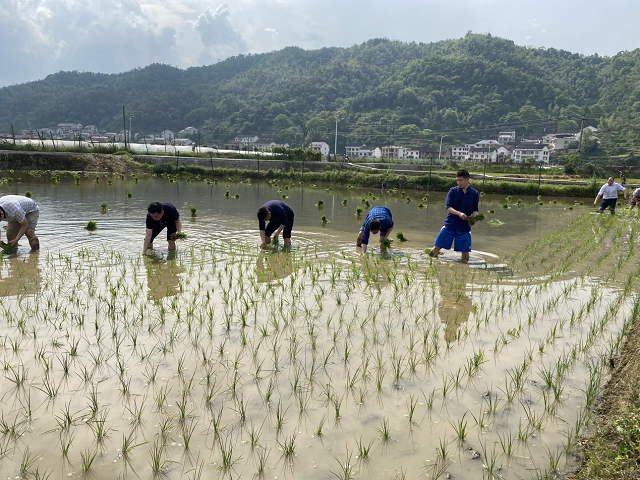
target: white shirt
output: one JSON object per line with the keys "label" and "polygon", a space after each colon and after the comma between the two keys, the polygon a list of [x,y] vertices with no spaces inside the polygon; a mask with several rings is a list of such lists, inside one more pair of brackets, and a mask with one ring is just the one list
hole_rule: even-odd
{"label": "white shirt", "polygon": [[0,198],[0,207],[2,207],[5,213],[5,219],[8,221],[15,221],[19,223],[23,222],[26,214],[39,210],[37,203],[33,200],[27,197],[19,195],[7,195]]}
{"label": "white shirt", "polygon": [[606,182],[601,188],[598,194],[604,199],[618,199],[618,191],[625,191],[624,187],[618,183],[614,182],[611,186]]}
{"label": "white shirt", "polygon": [[640,188],[638,188],[634,190],[633,195],[635,197],[640,197]]}

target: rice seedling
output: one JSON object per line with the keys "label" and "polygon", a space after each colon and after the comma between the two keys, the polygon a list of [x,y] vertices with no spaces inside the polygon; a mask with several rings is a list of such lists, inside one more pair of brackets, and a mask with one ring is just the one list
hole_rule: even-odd
{"label": "rice seedling", "polygon": [[86,230],[89,231],[93,231],[97,230],[97,222],[90,220],[85,227]]}
{"label": "rice seedling", "polygon": [[355,468],[352,464],[352,453],[347,449],[346,454],[346,458],[343,463],[340,460],[336,459],[340,467],[340,471],[337,473],[332,471],[331,473],[336,477],[341,480],[350,480],[355,478]]}
{"label": "rice seedling", "polygon": [[324,202],[322,200],[318,200],[317,204],[316,202],[316,207],[320,208],[319,209],[323,207],[324,206]]}
{"label": "rice seedling", "polygon": [[407,240],[407,239],[400,230],[396,234],[396,238],[401,242],[406,242]]}
{"label": "rice seedling", "polygon": [[332,223],[327,219],[326,215],[322,215],[321,218],[321,219],[323,226],[329,223]]}
{"label": "rice seedling", "polygon": [[360,217],[361,214],[363,210],[362,207],[358,206],[357,208],[356,206],[356,216],[359,217]]}
{"label": "rice seedling", "polygon": [[389,421],[387,418],[383,418],[383,420],[381,426],[376,428],[376,431],[378,431],[383,442],[387,442],[391,437],[391,432],[390,428]]}
{"label": "rice seedling", "polygon": [[101,210],[103,214],[107,212],[108,210],[108,204],[105,202],[101,202],[100,204]]}
{"label": "rice seedling", "polygon": [[83,472],[88,472],[91,468],[97,454],[97,451],[93,450],[93,451],[86,448],[80,452],[81,460],[81,468]]}
{"label": "rice seedling", "polygon": [[190,206],[190,211],[192,219],[193,217],[197,217],[197,208],[194,206]]}

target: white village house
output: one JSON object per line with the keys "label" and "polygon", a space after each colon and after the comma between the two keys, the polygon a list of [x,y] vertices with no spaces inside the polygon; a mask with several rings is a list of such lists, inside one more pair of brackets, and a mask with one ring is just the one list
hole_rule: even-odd
{"label": "white village house", "polygon": [[549,159],[550,159],[548,146],[542,143],[521,143],[514,148],[512,156],[514,162],[519,163],[527,162],[534,163],[542,163],[549,164]]}
{"label": "white village house", "polygon": [[329,155],[330,151],[330,149],[329,145],[325,142],[312,142],[309,146],[309,148],[315,152],[318,152],[323,156]]}

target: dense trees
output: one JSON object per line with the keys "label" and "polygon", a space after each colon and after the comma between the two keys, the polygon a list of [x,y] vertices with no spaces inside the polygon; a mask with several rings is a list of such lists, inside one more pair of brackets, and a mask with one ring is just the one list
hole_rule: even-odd
{"label": "dense trees", "polygon": [[147,132],[196,126],[201,129],[203,142],[223,142],[237,133],[251,133],[295,144],[317,140],[333,144],[336,116],[340,111],[339,145],[347,143],[427,145],[439,143],[440,134],[448,134],[449,141],[471,140],[506,128],[530,135],[553,131],[576,131],[584,114],[588,123],[611,132],[603,147],[618,155],[631,154],[639,138],[640,100],[640,50],[620,53],[613,57],[587,56],[559,50],[520,47],[510,41],[486,35],[467,34],[464,38],[428,44],[407,43],[377,39],[345,49],[335,48],[307,51],[294,47],[266,54],[233,57],[214,65],[184,70],[157,64],[116,75],[69,72],[60,72],[40,81],[0,89],[0,130],[8,130],[10,122],[17,128],[54,125],[60,122],[79,122],[113,130],[121,129],[121,105],[136,116],[136,130]]}

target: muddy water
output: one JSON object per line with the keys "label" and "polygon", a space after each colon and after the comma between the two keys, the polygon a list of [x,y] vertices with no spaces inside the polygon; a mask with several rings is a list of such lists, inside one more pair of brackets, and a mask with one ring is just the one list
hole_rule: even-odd
{"label": "muddy water", "polygon": [[[570,469],[572,458],[561,450],[588,423],[589,379],[606,378],[605,364],[634,305],[638,258],[628,239],[637,237],[637,217],[599,218],[571,200],[524,199],[520,208],[500,197],[482,197],[482,212],[494,208],[500,227],[482,223],[474,227],[474,254],[469,266],[457,262],[454,253],[432,262],[422,252],[435,238],[444,218],[443,194],[430,194],[427,208],[417,209],[424,191],[390,194],[384,190],[254,184],[220,181],[215,185],[158,179],[82,178],[78,187],[68,178],[53,186],[49,179],[15,176],[11,185],[2,185],[3,193],[32,192],[42,209],[39,231],[43,251],[3,257],[0,267],[0,291],[2,295],[0,471],[10,477],[47,471],[55,478],[83,475],[83,465],[96,478],[148,478],[160,471],[169,478],[252,478],[264,457],[263,478],[343,478],[349,470],[360,478],[415,478],[422,475],[458,478],[535,478],[538,473]],[[410,240],[384,255],[359,256],[352,244],[362,220],[353,215],[362,198],[391,208],[396,226]],[[170,201],[180,209],[188,236],[172,260],[161,241],[155,258],[141,257],[145,205],[154,200]],[[266,200],[283,196],[296,212],[293,252],[258,251],[255,211]],[[99,222],[96,234],[81,229],[89,219]],[[191,204],[198,208],[195,220],[188,217]],[[358,445],[372,446],[364,459]],[[332,222],[323,227],[319,216],[326,215]],[[106,214],[101,214],[100,202],[110,205]]]}

